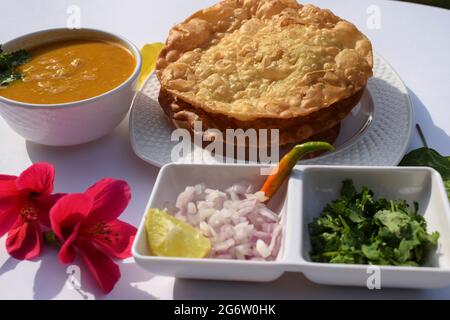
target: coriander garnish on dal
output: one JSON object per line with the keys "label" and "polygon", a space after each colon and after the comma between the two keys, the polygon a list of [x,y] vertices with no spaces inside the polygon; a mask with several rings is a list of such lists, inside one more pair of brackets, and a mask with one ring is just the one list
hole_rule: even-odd
{"label": "coriander garnish on dal", "polygon": [[22,79],[22,73],[16,69],[31,59],[31,55],[28,51],[24,50],[20,50],[9,53],[4,52],[0,44],[0,88],[7,86],[13,82]]}

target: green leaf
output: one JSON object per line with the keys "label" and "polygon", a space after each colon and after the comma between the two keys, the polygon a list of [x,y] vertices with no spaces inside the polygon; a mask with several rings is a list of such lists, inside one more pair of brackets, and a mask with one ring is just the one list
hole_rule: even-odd
{"label": "green leaf", "polygon": [[349,218],[353,223],[358,224],[364,221],[365,221],[365,219],[363,215],[356,211],[352,210],[350,210],[349,217]]}
{"label": "green leaf", "polygon": [[416,246],[421,244],[418,241],[414,240],[409,240],[403,239],[400,243],[399,247],[395,249],[394,250],[394,254],[396,259],[398,263],[403,264],[408,261],[414,258],[413,253]]}
{"label": "green leaf", "polygon": [[381,252],[379,249],[380,242],[376,241],[369,245],[362,245],[362,252],[367,259],[370,260],[380,260],[381,256]]}
{"label": "green leaf", "polygon": [[25,50],[21,50],[15,51],[11,53],[4,53],[0,46],[0,86],[6,86],[10,84],[15,81],[22,79],[22,74],[16,68],[20,66],[27,62],[31,59],[31,54]]}
{"label": "green leaf", "polygon": [[450,201],[450,156],[444,156],[435,150],[430,148],[428,148],[426,140],[422,131],[419,125],[417,123],[416,127],[423,142],[424,147],[414,150],[407,154],[402,160],[398,166],[425,166],[433,168],[441,174],[447,193],[449,199]]}
{"label": "green leaf", "polygon": [[411,221],[410,217],[404,213],[397,211],[384,210],[379,212],[374,216],[375,221],[380,223],[380,225],[386,227],[389,232],[397,236],[400,236],[401,231],[404,227],[408,226]]}
{"label": "green leaf", "polygon": [[15,68],[26,63],[31,59],[31,55],[28,51],[24,50],[17,50],[19,51],[15,51],[9,54],[9,58],[11,66],[14,68]]}
{"label": "green leaf", "polygon": [[334,263],[349,264],[356,264],[355,259],[353,255],[349,253],[343,253],[335,256],[330,260],[330,263]]}
{"label": "green leaf", "polygon": [[22,78],[22,76],[20,73],[14,72],[13,73],[3,72],[4,73],[0,73],[0,86],[4,86],[8,85],[13,82]]}
{"label": "green leaf", "polygon": [[46,231],[42,233],[44,242],[45,243],[55,248],[60,248],[61,245],[58,239],[53,231]]}
{"label": "green leaf", "polygon": [[442,178],[447,180],[450,179],[450,161],[448,157],[443,156],[433,149],[422,147],[422,148],[414,150],[407,154],[402,160],[398,166],[427,166],[433,168],[439,172],[442,176]]}
{"label": "green leaf", "polygon": [[343,197],[345,197],[349,199],[354,198],[352,197],[356,194],[356,190],[355,188],[352,180],[348,179],[342,182],[341,195]]}

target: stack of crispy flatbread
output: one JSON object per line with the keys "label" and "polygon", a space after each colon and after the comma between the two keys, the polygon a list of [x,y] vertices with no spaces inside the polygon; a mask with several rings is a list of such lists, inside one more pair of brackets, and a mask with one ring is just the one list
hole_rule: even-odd
{"label": "stack of crispy flatbread", "polygon": [[336,16],[332,12],[309,5],[302,5],[293,0],[225,0],[212,7],[201,10],[171,29],[166,45],[158,58],[156,72],[161,84],[159,101],[165,112],[175,125],[193,129],[194,121],[202,121],[203,130],[214,128],[223,131],[227,129],[280,129],[280,145],[304,141],[316,136],[336,138],[340,123],[360,100],[368,79],[372,76],[373,56],[371,43],[354,25]]}

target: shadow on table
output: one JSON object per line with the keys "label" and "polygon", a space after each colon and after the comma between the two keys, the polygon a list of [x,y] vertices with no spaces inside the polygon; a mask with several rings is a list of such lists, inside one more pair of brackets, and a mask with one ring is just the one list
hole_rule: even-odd
{"label": "shadow on table", "polygon": [[[442,129],[435,124],[427,108],[417,95],[408,87],[408,92],[410,96],[412,104],[415,110],[416,122],[420,124],[430,148],[434,148],[444,154],[450,154],[450,136]],[[421,142],[417,139],[413,147],[414,148],[422,147]],[[419,138],[417,132],[414,132],[413,137]]]}
{"label": "shadow on table", "polygon": [[392,289],[370,290],[365,288],[330,286],[325,286],[316,284],[305,278],[302,274],[287,273],[279,279],[273,282],[261,283],[255,283],[199,280],[188,280],[176,279],[174,284],[173,295],[174,299],[198,299],[202,300],[215,299],[231,299],[235,300],[248,299],[278,299],[282,300],[297,299],[404,299],[431,299],[445,296],[450,297],[450,288],[437,290],[401,289]]}
{"label": "shadow on table", "polygon": [[40,262],[40,266],[36,274],[33,289],[34,294],[33,299],[42,300],[52,299],[58,296],[62,290],[71,290],[70,299],[90,299],[94,297],[97,299],[145,299],[150,300],[155,299],[152,295],[138,288],[134,283],[150,281],[153,276],[141,269],[134,263],[126,263],[117,261],[121,271],[121,278],[114,289],[107,295],[101,292],[92,276],[88,272],[85,266],[78,260],[71,265],[80,266],[80,271],[79,280],[81,288],[75,288],[68,285],[69,273],[68,265],[61,264],[58,260],[56,251],[49,252],[49,250],[43,254]]}
{"label": "shadow on table", "polygon": [[[150,281],[154,276],[149,273],[141,268],[134,262],[130,263],[119,263],[120,268],[122,276],[122,280],[118,282],[116,286],[110,294],[106,295],[100,293],[96,297],[96,299],[104,299],[104,298],[121,300],[125,299],[130,300],[155,300],[156,298],[151,294],[145,291],[145,289],[141,289],[141,283],[145,283]],[[96,288],[96,289],[98,293],[98,289]]]}
{"label": "shadow on table", "polygon": [[7,260],[0,266],[0,276],[10,271],[15,269],[18,264],[20,263],[20,260],[18,260],[10,256],[9,256]]}
{"label": "shadow on table", "polygon": [[41,256],[40,261],[40,265],[37,271],[35,276],[35,280],[33,286],[33,299],[43,300],[52,299],[60,293],[64,286],[67,276],[66,271],[65,273],[66,267],[59,263],[56,252],[49,249],[45,249]]}
{"label": "shadow on table", "polygon": [[106,299],[121,300],[125,299],[130,300],[155,300],[156,298],[151,294],[140,288],[139,283],[148,282],[154,277],[134,263],[115,262],[120,266],[121,278],[112,291],[106,295],[101,291],[91,276],[83,265],[81,265],[81,273],[87,275],[82,280],[82,286],[81,290],[77,290],[80,296],[80,299],[88,299],[93,296],[98,300]]}

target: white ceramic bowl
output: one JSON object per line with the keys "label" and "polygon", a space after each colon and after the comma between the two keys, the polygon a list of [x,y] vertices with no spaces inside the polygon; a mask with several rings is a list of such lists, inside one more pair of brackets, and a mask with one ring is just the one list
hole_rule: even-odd
{"label": "white ceramic bowl", "polygon": [[[185,278],[250,281],[273,281],[287,271],[302,273],[313,282],[330,285],[345,285],[366,287],[372,271],[367,265],[353,265],[318,263],[311,262],[309,255],[310,245],[307,224],[320,214],[324,206],[338,196],[342,180],[352,178],[358,188],[365,184],[373,190],[377,196],[419,202],[420,210],[427,222],[429,231],[440,231],[439,245],[436,252],[432,253],[424,267],[406,267],[384,266],[379,267],[381,288],[388,287],[411,288],[433,288],[450,286],[450,208],[442,180],[437,172],[429,168],[297,166],[287,183],[270,203],[272,209],[282,215],[283,234],[281,250],[276,260],[269,262],[240,261],[236,260],[171,258],[150,256],[144,227],[145,213],[139,228],[132,250],[135,261],[143,268],[155,274]],[[244,181],[252,183],[256,186],[260,186],[266,177],[259,174],[261,165],[238,165],[170,164],[162,168],[153,189],[146,211],[151,207],[164,208],[169,203],[174,203],[178,194],[184,190],[185,186],[203,183],[212,188],[224,189],[237,182]]]}
{"label": "white ceramic bowl", "polygon": [[[136,262],[144,268],[156,274],[186,278],[232,280],[251,281],[271,281],[281,276],[284,271],[284,267],[281,262],[284,254],[284,241],[283,239],[280,252],[276,261],[266,262],[211,259],[168,258],[151,256],[148,248],[144,224],[146,219],[144,213],[132,250]],[[244,181],[260,187],[266,177],[260,175],[261,165],[224,165],[168,164],[161,169],[155,184],[145,212],[150,208],[165,208],[168,203],[174,203],[178,195],[189,185],[204,183],[207,187],[223,190],[238,182]],[[270,204],[270,208],[281,215],[285,215],[285,204],[286,184],[278,195],[273,198]],[[284,225],[285,219],[280,221]]]}
{"label": "white ceramic bowl", "polygon": [[[379,272],[381,288],[393,287],[398,288],[436,288],[450,286],[450,209],[448,200],[441,177],[436,171],[430,168],[362,167],[304,167],[295,171],[290,180],[288,197],[295,195],[300,197],[298,201],[290,201],[287,208],[288,212],[297,212],[301,214],[288,214],[287,224],[290,228],[287,236],[294,245],[292,259],[291,270],[301,272],[310,280],[317,283],[329,285],[346,285],[367,287],[368,281],[373,285],[371,276]],[[326,204],[339,197],[341,184],[344,179],[353,179],[356,189],[366,186],[373,190],[376,198],[406,200],[411,206],[415,200],[419,205],[419,212],[426,219],[428,232],[438,231],[440,236],[437,249],[430,254],[424,266],[416,267],[381,266],[376,270],[364,265],[337,264],[312,262],[309,255],[310,247],[310,241],[308,225],[315,217],[319,216]]]}
{"label": "white ceramic bowl", "polygon": [[119,43],[129,50],[135,56],[136,66],[133,72],[127,80],[117,87],[96,97],[74,102],[58,104],[33,104],[14,101],[0,96],[0,113],[12,129],[26,139],[41,144],[55,146],[65,146],[85,143],[99,138],[111,132],[123,119],[129,110],[134,96],[137,80],[141,67],[141,58],[139,49],[125,38],[107,32],[91,29],[69,29],[62,28],[41,31],[25,35],[5,43],[2,48],[7,52],[21,49],[25,49],[55,41],[75,39],[96,39],[114,41]]}

